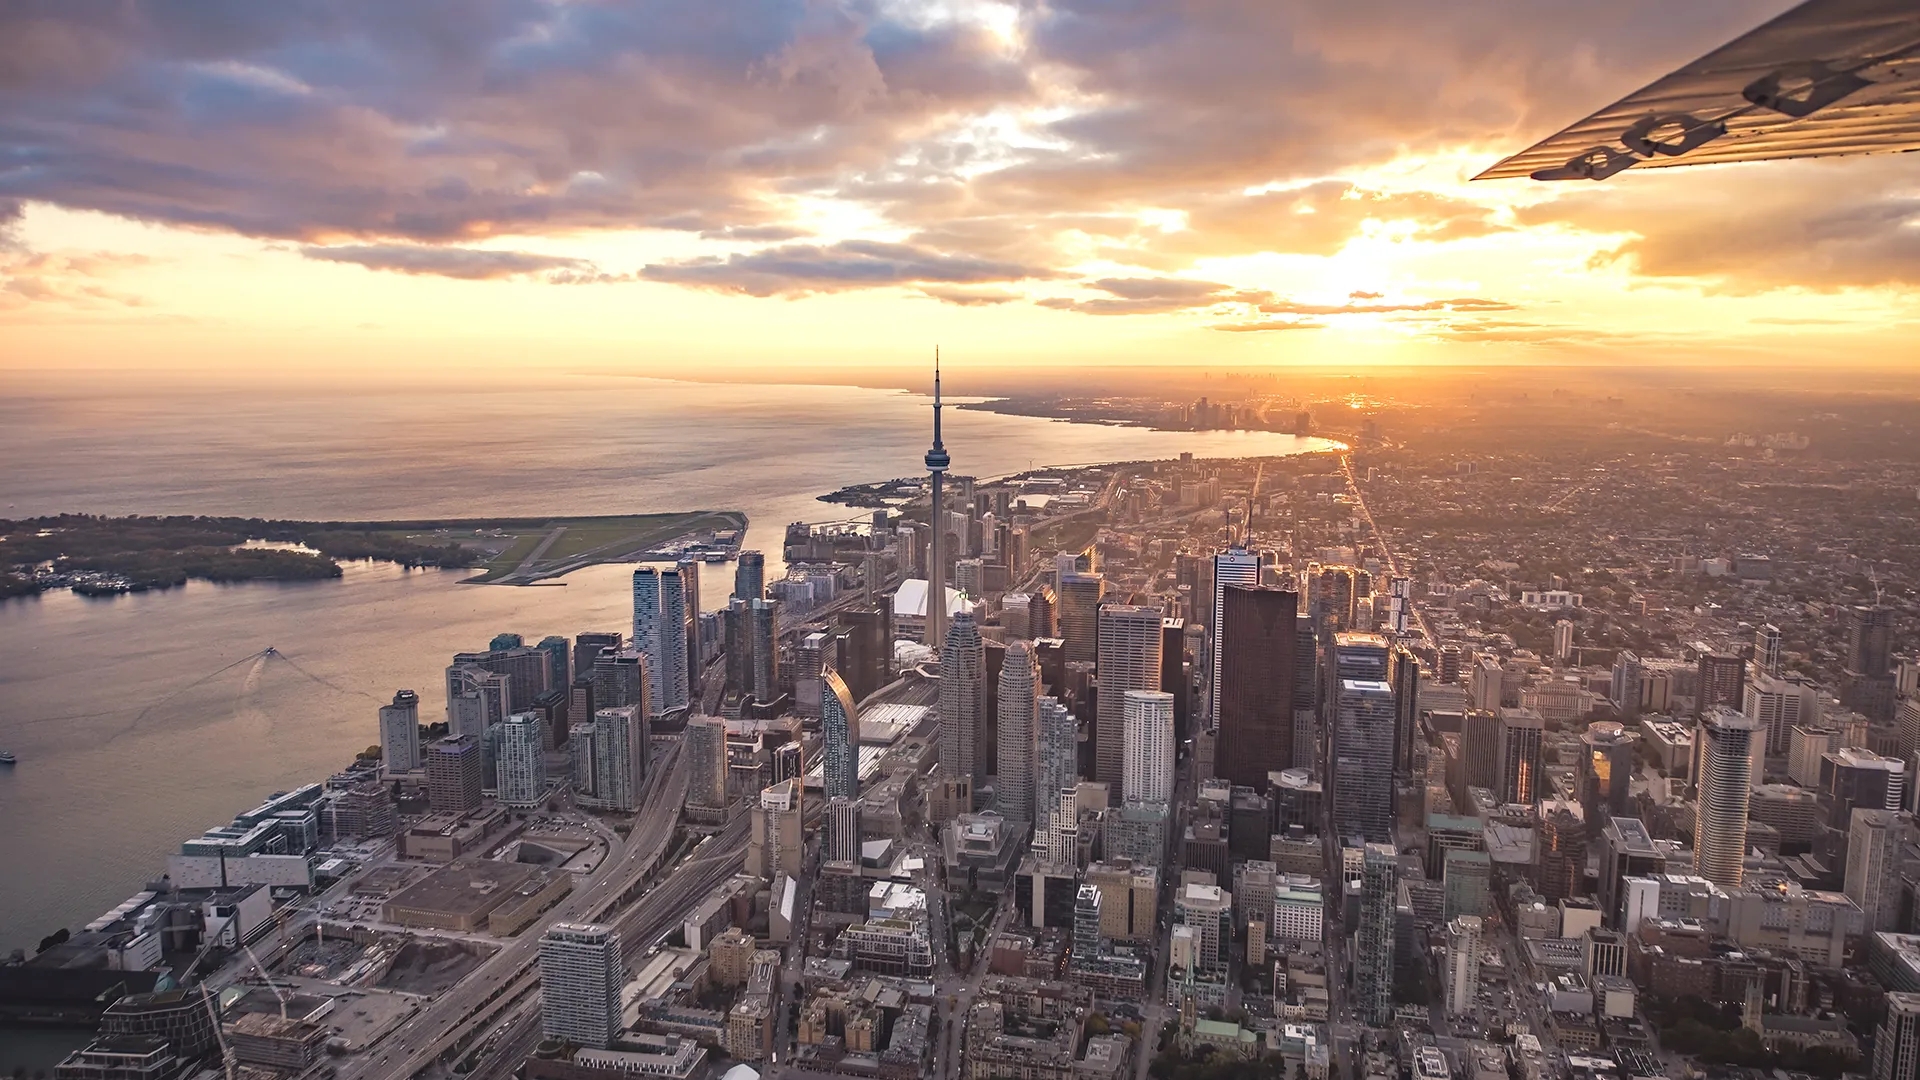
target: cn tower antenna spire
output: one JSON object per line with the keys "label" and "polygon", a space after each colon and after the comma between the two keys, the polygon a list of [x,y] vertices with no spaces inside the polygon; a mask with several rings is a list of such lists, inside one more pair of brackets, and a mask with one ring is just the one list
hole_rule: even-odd
{"label": "cn tower antenna spire", "polygon": [[944,474],[950,466],[950,457],[943,444],[941,436],[941,392],[939,362],[939,347],[935,347],[935,388],[933,406],[934,422],[932,446],[925,455],[925,465],[929,473],[930,499],[929,527],[931,532],[927,565],[926,641],[937,657],[944,641],[948,614],[945,588],[947,553],[944,489]]}

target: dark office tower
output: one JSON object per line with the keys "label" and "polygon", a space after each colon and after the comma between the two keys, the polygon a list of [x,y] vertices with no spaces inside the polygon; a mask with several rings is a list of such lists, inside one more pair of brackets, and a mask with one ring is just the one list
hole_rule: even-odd
{"label": "dark office tower", "polygon": [[1336,835],[1342,842],[1358,836],[1369,843],[1391,843],[1395,816],[1392,768],[1396,714],[1391,685],[1383,681],[1343,679],[1335,696],[1331,776],[1332,823]]}
{"label": "dark office tower", "polygon": [[1578,784],[1583,815],[1590,832],[1597,831],[1608,819],[1629,813],[1629,787],[1634,769],[1636,736],[1611,720],[1591,723],[1583,735]]}
{"label": "dark office tower", "polygon": [[1039,670],[1030,642],[1019,640],[1007,645],[996,683],[997,733],[995,809],[1010,821],[1030,821],[1034,810],[1038,746],[1037,718],[1039,695]]}
{"label": "dark office tower", "polygon": [[1637,928],[1622,925],[1625,895],[1624,878],[1645,877],[1667,873],[1667,861],[1663,850],[1656,846],[1640,818],[1620,816],[1612,819],[1600,830],[1598,895],[1603,919],[1608,926],[1629,933]]}
{"label": "dark office tower", "polygon": [[489,651],[502,651],[524,647],[524,640],[522,635],[514,633],[501,633],[492,638],[489,644]]}
{"label": "dark office tower", "polygon": [[594,679],[589,668],[574,679],[569,689],[568,715],[570,722],[575,725],[589,725],[597,712],[598,706],[596,699]]}
{"label": "dark office tower", "polygon": [[1212,611],[1209,624],[1215,629],[1207,674],[1207,718],[1211,721],[1217,720],[1220,714],[1224,681],[1222,667],[1225,654],[1231,647],[1228,643],[1229,626],[1225,623],[1225,592],[1234,586],[1258,586],[1260,574],[1260,553],[1234,547],[1213,556],[1213,592],[1211,597]]}
{"label": "dark office tower", "polygon": [[725,655],[726,684],[728,691],[752,695],[752,630],[748,601],[733,597],[723,613],[723,631]]}
{"label": "dark office tower", "polygon": [[1509,708],[1500,710],[1499,759],[1499,787],[1496,794],[1502,804],[1534,805],[1543,797],[1544,789],[1541,767],[1544,718],[1535,710],[1524,708]]}
{"label": "dark office tower", "polygon": [[697,696],[703,668],[699,636],[700,617],[702,613],[701,580],[701,561],[687,556],[678,561],[677,566],[680,572],[685,603],[686,621],[684,631],[687,648],[687,669],[691,696]]}
{"label": "dark office tower", "polygon": [[981,756],[977,771],[983,776],[998,775],[998,697],[995,691],[1004,663],[1007,647],[1005,641],[989,639],[983,636],[983,661],[987,692],[984,697],[984,721],[979,741]]}
{"label": "dark office tower", "polygon": [[649,677],[646,655],[634,649],[602,652],[593,669],[593,686],[596,709],[617,708],[641,702],[647,693]]}
{"label": "dark office tower", "polygon": [[937,708],[939,723],[939,758],[942,770],[949,777],[969,780],[976,791],[984,785],[985,698],[988,692],[983,644],[971,612],[962,611],[954,613],[948,626],[941,653]]}
{"label": "dark office tower", "polygon": [[[624,640],[621,634],[606,632],[590,632],[577,635],[574,644],[572,669],[575,678],[590,675],[599,656],[606,649],[618,649]],[[578,714],[577,718],[583,723],[590,714]]]}
{"label": "dark office tower", "polygon": [[1098,650],[1098,621],[1101,602],[1105,594],[1105,580],[1100,574],[1068,574],[1061,577],[1059,588],[1059,623],[1062,636],[1066,643],[1066,657],[1068,661],[1096,662]]}
{"label": "dark office tower", "polygon": [[776,644],[778,639],[778,601],[756,599],[748,602],[752,687],[753,698],[761,702],[770,702],[779,698],[779,691]]}
{"label": "dark office tower", "polygon": [[1439,681],[1446,684],[1453,684],[1459,681],[1462,669],[1462,653],[1458,646],[1449,644],[1439,648],[1439,669],[1437,673]]}
{"label": "dark office tower", "polygon": [[1317,629],[1334,632],[1348,629],[1352,626],[1356,599],[1354,571],[1350,566],[1322,567],[1315,579],[1312,595],[1313,604],[1309,613],[1315,616]]}
{"label": "dark office tower", "polygon": [[1822,755],[1819,771],[1818,806],[1823,826],[1844,838],[1850,828],[1853,811],[1859,809],[1899,811],[1905,806],[1908,779],[1904,762],[1855,747],[1844,747]]}
{"label": "dark office tower", "polygon": [[1292,591],[1269,587],[1229,585],[1222,593],[1220,687],[1215,774],[1233,785],[1265,790],[1268,774],[1291,767],[1294,760],[1293,734],[1294,656],[1297,639],[1298,595]]}
{"label": "dark office tower", "polygon": [[1098,609],[1098,635],[1095,743],[1096,766],[1094,780],[1110,784],[1110,797],[1116,805],[1124,798],[1125,751],[1124,746],[1126,692],[1132,690],[1158,691],[1162,664],[1162,615],[1158,608],[1107,603]]}
{"label": "dark office tower", "polygon": [[847,629],[846,649],[848,661],[838,669],[857,702],[863,701],[888,681],[890,648],[890,606],[853,607],[836,616],[841,626]]}
{"label": "dark office tower", "polygon": [[483,751],[479,740],[469,734],[444,738],[428,745],[426,765],[429,803],[434,812],[467,813],[479,807],[481,803]]}
{"label": "dark office tower", "polygon": [[1355,1008],[1365,1023],[1379,1028],[1392,1024],[1398,858],[1396,849],[1389,843],[1368,843],[1363,852],[1361,902],[1354,963]]}
{"label": "dark office tower", "polygon": [[1051,585],[1041,584],[1029,592],[1029,616],[1032,635],[1035,639],[1045,637],[1050,638],[1059,636],[1059,623],[1057,594]]}
{"label": "dark office tower", "polygon": [[544,726],[542,730],[549,736],[549,748],[558,749],[565,745],[568,737],[571,698],[570,687],[548,691],[537,698],[532,711],[540,718]]}
{"label": "dark office tower", "polygon": [[1302,611],[1297,617],[1293,667],[1295,675],[1293,705],[1296,710],[1311,710],[1316,707],[1318,700],[1317,656],[1318,652],[1317,637],[1314,632],[1311,617]]}
{"label": "dark office tower", "polygon": [[1419,662],[1411,650],[1402,643],[1393,648],[1390,681],[1394,688],[1397,713],[1395,745],[1395,778],[1408,781],[1416,776],[1423,763],[1422,744],[1418,721]]}
{"label": "dark office tower", "polygon": [[1887,607],[1875,606],[1853,606],[1844,612],[1847,669],[1869,676],[1883,675],[1891,671],[1891,611]]}
{"label": "dark office tower", "polygon": [[1464,786],[1468,788],[1484,788],[1498,796],[1501,777],[1500,764],[1501,725],[1498,714],[1482,710],[1470,710],[1462,719],[1461,756],[1464,767]]}
{"label": "dark office tower", "polygon": [[1548,904],[1585,895],[1586,825],[1578,804],[1556,800],[1542,802],[1537,842],[1539,893]]}
{"label": "dark office tower", "polygon": [[823,700],[821,724],[823,794],[829,799],[839,797],[857,800],[859,793],[859,754],[860,728],[857,708],[846,685],[837,672],[828,670],[823,677]]}
{"label": "dark office tower", "polygon": [[571,657],[572,643],[564,636],[547,636],[540,641],[537,647],[545,656],[547,671],[546,687],[550,690],[564,690],[571,685],[572,677]]}
{"label": "dark office tower", "polygon": [[1176,745],[1183,744],[1189,736],[1190,682],[1185,663],[1186,622],[1179,618],[1163,618],[1162,623],[1162,661],[1160,690],[1174,696],[1175,733]]}
{"label": "dark office tower", "polygon": [[737,559],[733,598],[750,601],[765,598],[765,564],[763,552],[755,551],[741,551]]}

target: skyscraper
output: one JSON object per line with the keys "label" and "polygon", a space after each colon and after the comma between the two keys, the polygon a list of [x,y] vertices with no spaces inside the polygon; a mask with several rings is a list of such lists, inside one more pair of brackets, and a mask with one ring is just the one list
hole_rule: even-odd
{"label": "skyscraper", "polygon": [[1332,756],[1332,822],[1336,837],[1343,841],[1357,836],[1370,843],[1391,841],[1395,815],[1392,770],[1397,715],[1391,686],[1383,681],[1342,679],[1336,696]]}
{"label": "skyscraper", "polygon": [[1866,933],[1897,930],[1903,885],[1900,874],[1900,856],[1903,838],[1911,819],[1894,811],[1857,808],[1852,811],[1846,860],[1844,890],[1864,914]]}
{"label": "skyscraper", "polygon": [[659,716],[682,711],[688,706],[688,676],[685,632],[686,610],[683,580],[678,569],[641,566],[634,571],[632,577],[633,628],[632,646],[649,657],[648,670],[652,715]]}
{"label": "skyscraper", "polygon": [[1166,803],[1172,800],[1174,757],[1172,695],[1159,691],[1128,690],[1123,697],[1124,747],[1123,787],[1126,799],[1134,802]]}
{"label": "skyscraper", "polygon": [[1499,789],[1495,794],[1503,804],[1533,805],[1542,798],[1541,753],[1545,719],[1536,711],[1528,708],[1502,708],[1500,713],[1499,768]]}
{"label": "skyscraper", "polygon": [[1846,669],[1870,676],[1886,675],[1891,669],[1891,610],[1885,607],[1860,605],[1848,608],[1844,613],[1847,656]]}
{"label": "skyscraper", "polygon": [[1728,890],[1739,886],[1742,881],[1752,780],[1752,745],[1758,729],[1752,718],[1721,706],[1707,712],[1695,737],[1705,742],[1696,749],[1700,767],[1695,827],[1695,872]]}
{"label": "skyscraper", "polygon": [[1729,654],[1708,652],[1702,653],[1697,662],[1696,705],[1696,716],[1703,714],[1706,709],[1715,706],[1741,708],[1743,691],[1746,675],[1746,662],[1741,657]]}
{"label": "skyscraper", "polygon": [[1420,667],[1418,657],[1404,644],[1395,644],[1392,654],[1390,683],[1393,687],[1397,712],[1395,742],[1395,776],[1397,781],[1411,781],[1425,766],[1425,745],[1420,734],[1419,715],[1420,701],[1419,697]]}
{"label": "skyscraper", "polygon": [[747,858],[748,873],[765,878],[773,878],[783,874],[796,879],[801,874],[805,849],[803,783],[800,779],[789,779],[762,789],[752,811],[752,827]]}
{"label": "skyscraper", "polygon": [[541,718],[536,712],[512,713],[501,726],[499,739],[497,787],[500,801],[506,805],[519,808],[537,807],[546,796],[545,760],[546,736]]}
{"label": "skyscraper", "polygon": [[[1235,587],[1253,587],[1259,585],[1260,555],[1236,546],[1213,556],[1212,593],[1206,625],[1213,629],[1214,637],[1209,668],[1207,718],[1216,720],[1221,716],[1223,665],[1232,628],[1225,624],[1226,591]],[[1295,610],[1299,606],[1295,596]]]}
{"label": "skyscraper", "polygon": [[1391,1024],[1393,1012],[1392,1000],[1397,892],[1397,852],[1391,843],[1367,843],[1363,852],[1361,902],[1354,963],[1355,1009],[1366,1024],[1383,1027]]}
{"label": "skyscraper", "polygon": [[691,557],[683,557],[677,564],[685,600],[685,623],[684,632],[686,643],[689,698],[694,692],[694,687],[700,680],[702,665],[699,636],[701,609],[701,560]]}
{"label": "skyscraper", "polygon": [[542,1031],[545,1037],[583,1047],[606,1048],[621,1029],[621,993],[625,980],[620,934],[609,926],[560,922],[551,925],[541,939],[540,952]]}
{"label": "skyscraper", "polygon": [[1740,711],[1755,721],[1765,742],[1767,754],[1788,752],[1792,728],[1802,725],[1814,726],[1820,717],[1820,698],[1817,686],[1798,676],[1781,676],[1757,671],[1745,686]]}
{"label": "skyscraper", "polygon": [[1447,925],[1446,984],[1445,1008],[1448,1014],[1455,1017],[1473,1012],[1478,991],[1482,927],[1482,919],[1472,915],[1460,915]]}
{"label": "skyscraper", "polygon": [[418,696],[413,690],[400,690],[395,693],[392,704],[379,708],[379,724],[383,761],[383,771],[390,775],[413,771],[421,766],[418,712]]}
{"label": "skyscraper", "polygon": [[828,669],[823,676],[823,695],[821,725],[823,794],[830,800],[835,798],[858,799],[858,776],[859,722],[856,706],[846,684],[837,671]]}
{"label": "skyscraper", "polygon": [[754,699],[763,702],[775,701],[779,696],[777,647],[778,636],[778,601],[764,599],[755,599],[748,602],[751,688]]}
{"label": "skyscraper", "polygon": [[688,759],[689,775],[686,797],[688,805],[711,809],[727,806],[727,775],[726,722],[723,717],[695,716],[688,721],[683,735],[684,749]]}
{"label": "skyscraper", "polygon": [[1099,633],[1099,613],[1105,593],[1105,578],[1098,573],[1072,573],[1060,575],[1058,591],[1058,622],[1060,634],[1065,641],[1065,657],[1068,662],[1097,662]]}
{"label": "skyscraper", "polygon": [[1772,624],[1764,624],[1755,631],[1753,664],[1755,673],[1774,676],[1781,675],[1782,649],[1782,637],[1780,629]]}
{"label": "skyscraper", "polygon": [[1540,825],[1536,833],[1536,845],[1540,896],[1548,903],[1586,895],[1584,883],[1587,847],[1586,838],[1587,829],[1579,803],[1547,798],[1540,805]]}
{"label": "skyscraper", "polygon": [[1872,1080],[1911,1080],[1920,1074],[1920,993],[1894,992],[1886,995],[1886,1014],[1877,1031],[1871,1070]]}
{"label": "skyscraper", "polygon": [[[1283,589],[1235,584],[1221,590],[1220,645],[1215,651],[1215,670],[1220,680],[1217,702],[1216,774],[1235,785],[1265,788],[1267,774],[1294,765],[1293,710],[1298,594]],[[1216,556],[1216,575],[1230,568],[1220,567]]]}
{"label": "skyscraper", "polygon": [[1105,604],[1098,611],[1098,642],[1095,744],[1095,780],[1112,785],[1112,797],[1117,801],[1132,793],[1125,791],[1125,753],[1124,740],[1125,694],[1132,689],[1158,691],[1161,679],[1162,653],[1161,612],[1158,608],[1131,605]]}
{"label": "skyscraper", "polygon": [[950,778],[969,781],[977,791],[985,781],[982,739],[985,734],[985,696],[987,692],[984,647],[971,613],[964,611],[954,613],[940,652],[940,684],[938,688],[938,710],[940,726],[939,758],[942,770]]}
{"label": "skyscraper", "polygon": [[860,815],[858,800],[843,796],[836,796],[828,799],[825,823],[826,832],[823,850],[825,860],[858,863],[861,857]]}
{"label": "skyscraper", "polygon": [[1613,721],[1595,721],[1583,732],[1579,774],[1579,789],[1584,817],[1589,831],[1597,831],[1611,816],[1629,814],[1629,787],[1634,769],[1636,736]]}
{"label": "skyscraper", "polygon": [[765,598],[765,562],[763,553],[755,550],[740,551],[736,565],[733,598],[748,601]]}
{"label": "skyscraper", "polygon": [[947,550],[944,480],[950,465],[950,457],[943,444],[941,436],[941,394],[938,347],[936,357],[933,409],[933,443],[923,459],[930,478],[930,512],[931,544],[928,556],[927,626],[926,643],[938,656],[944,644],[948,614],[944,600],[946,593],[946,564],[955,554]]}
{"label": "skyscraper", "polygon": [[[644,698],[634,704],[601,708],[595,711],[587,736],[588,748],[575,750],[575,780],[576,802],[627,813],[639,808],[649,757],[649,724]],[[584,768],[586,784],[581,783]]]}
{"label": "skyscraper", "polygon": [[436,812],[467,813],[479,807],[481,800],[482,778],[482,748],[477,737],[465,734],[448,736],[433,743],[427,749],[426,767],[430,808]]}
{"label": "skyscraper", "polygon": [[1574,625],[1571,620],[1563,619],[1556,622],[1553,634],[1553,655],[1556,660],[1563,661],[1570,659],[1573,651]]}
{"label": "skyscraper", "polygon": [[1035,818],[1036,829],[1047,822],[1056,811],[1061,792],[1074,789],[1077,784],[1077,725],[1071,712],[1053,696],[1038,699],[1036,713],[1038,754],[1036,767]]}
{"label": "skyscraper", "polygon": [[1004,818],[1015,821],[1032,821],[1035,808],[1035,781],[1038,758],[1037,719],[1040,680],[1037,660],[1030,641],[1016,640],[1008,644],[997,685],[998,726],[997,733],[995,808]]}
{"label": "skyscraper", "polygon": [[546,656],[547,666],[546,685],[549,691],[566,689],[572,681],[572,667],[571,663],[572,643],[565,636],[551,635],[542,639],[536,647]]}

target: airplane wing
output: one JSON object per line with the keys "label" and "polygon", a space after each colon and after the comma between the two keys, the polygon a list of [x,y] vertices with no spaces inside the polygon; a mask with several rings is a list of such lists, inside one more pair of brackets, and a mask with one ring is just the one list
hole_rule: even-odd
{"label": "airplane wing", "polygon": [[1475,176],[1474,180],[1527,177],[1538,180],[1603,179],[1626,169],[1920,150],[1920,0],[1808,0],[1775,19]]}

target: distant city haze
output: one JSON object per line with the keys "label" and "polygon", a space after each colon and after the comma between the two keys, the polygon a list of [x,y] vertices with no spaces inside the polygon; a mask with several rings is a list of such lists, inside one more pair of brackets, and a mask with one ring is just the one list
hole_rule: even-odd
{"label": "distant city haze", "polygon": [[[177,843],[281,790],[322,779],[377,739],[376,710],[398,687],[418,690],[423,721],[443,718],[442,670],[454,651],[481,648],[499,631],[539,636],[628,628],[630,567],[610,564],[572,573],[561,587],[459,586],[467,571],[405,571],[390,564],[347,563],[344,580],[308,584],[206,584],[95,601],[63,591],[0,603],[0,742],[21,761],[0,776],[0,864],[20,871],[0,876],[0,952],[31,945],[58,927],[77,928],[159,876]],[[815,498],[846,484],[916,474],[931,422],[925,397],[850,387],[711,385],[637,379],[552,377],[508,390],[344,388],[336,392],[239,391],[39,393],[0,399],[0,516],[17,518],[68,511],[361,520],[742,509],[752,518],[746,547],[763,549],[776,576],[785,524],[868,516]],[[1171,433],[949,409],[946,436],[957,474],[983,477],[1053,464],[1195,456],[1266,456],[1324,447],[1325,442],[1264,433]],[[703,606],[725,606],[732,565],[710,568]],[[294,663],[259,659],[211,674],[271,645]]]}

